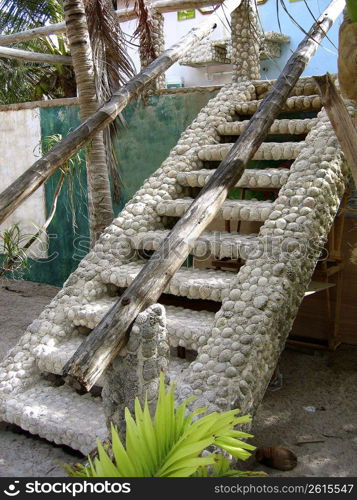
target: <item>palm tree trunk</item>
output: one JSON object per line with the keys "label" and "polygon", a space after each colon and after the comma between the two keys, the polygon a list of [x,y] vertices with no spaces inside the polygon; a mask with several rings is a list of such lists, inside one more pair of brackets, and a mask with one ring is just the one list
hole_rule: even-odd
{"label": "palm tree trunk", "polygon": [[[67,35],[71,53],[76,80],[80,109],[80,115],[82,122],[93,114],[98,109],[98,103],[95,82],[94,66],[83,0],[64,0],[64,9]],[[111,222],[113,218],[113,212],[109,178],[108,172],[106,151],[103,138],[103,132],[99,132],[93,139],[86,153],[88,193],[88,206],[91,241],[92,245],[102,232]]]}

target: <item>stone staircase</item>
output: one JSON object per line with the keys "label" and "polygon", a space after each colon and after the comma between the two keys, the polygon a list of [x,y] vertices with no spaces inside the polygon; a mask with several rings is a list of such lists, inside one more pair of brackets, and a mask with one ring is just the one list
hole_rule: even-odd
{"label": "stone staircase", "polygon": [[[198,401],[213,409],[224,409],[236,404],[247,412],[259,403],[308,286],[322,246],[338,209],[347,178],[338,144],[324,112],[313,81],[308,78],[299,80],[280,117],[274,121],[270,134],[237,184],[237,190],[224,203],[213,223],[191,246],[191,259],[174,275],[162,297],[163,306],[154,306],[137,317],[123,360],[128,363],[127,374],[130,380],[130,363],[126,357],[136,350],[142,333],[145,340],[140,352],[142,386],[155,393],[159,368],[167,368],[170,378],[177,378],[180,397],[195,394]],[[103,234],[91,252],[84,258],[58,294],[29,328],[0,366],[0,418],[47,439],[87,453],[94,447],[97,437],[103,439],[107,435],[105,414],[99,388],[107,382],[100,378],[94,393],[83,394],[64,384],[61,375],[62,367],[123,291],[132,281],[209,178],[257,109],[273,82],[254,81],[234,84],[223,88],[202,110],[180,139],[160,168],[152,175]],[[150,325],[159,324],[159,342],[153,358],[153,346],[150,342]],[[198,357],[193,361],[175,358],[177,347],[184,347]],[[165,363],[166,334],[172,355],[168,368]],[[236,271],[224,267],[227,262],[237,262]],[[248,194],[250,199],[235,199],[238,194]]]}

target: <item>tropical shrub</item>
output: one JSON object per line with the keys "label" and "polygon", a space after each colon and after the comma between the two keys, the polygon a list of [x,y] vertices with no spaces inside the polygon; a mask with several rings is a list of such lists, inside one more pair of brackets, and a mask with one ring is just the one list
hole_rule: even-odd
{"label": "tropical shrub", "polygon": [[[125,447],[121,441],[117,429],[112,425],[111,432],[111,444],[109,448],[98,442],[97,449],[97,457],[89,460],[87,465],[64,466],[69,476],[114,477],[189,477],[265,475],[261,473],[242,472],[231,468],[230,460],[218,451],[225,452],[239,460],[246,460],[255,447],[243,441],[242,438],[249,438],[253,435],[235,429],[236,425],[247,424],[252,420],[250,416],[237,417],[238,409],[221,413],[215,412],[204,415],[206,409],[202,408],[189,412],[187,406],[194,398],[189,398],[175,408],[174,383],[166,391],[162,374],[160,382],[159,396],[154,417],[152,418],[146,401],[143,407],[136,398],[134,417],[125,408],[126,434]],[[217,451],[204,451],[213,446]]]}
{"label": "tropical shrub", "polygon": [[31,236],[22,234],[18,224],[14,224],[0,233],[0,250],[1,256],[0,277],[8,273],[14,278],[20,278],[28,267],[29,263],[27,254],[22,244],[22,242]]}

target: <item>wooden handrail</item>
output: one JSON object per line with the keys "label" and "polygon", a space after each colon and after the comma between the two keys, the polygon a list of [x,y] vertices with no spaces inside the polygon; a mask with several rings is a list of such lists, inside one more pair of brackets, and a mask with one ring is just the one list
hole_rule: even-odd
{"label": "wooden handrail", "polygon": [[51,64],[73,65],[71,56],[64,56],[55,54],[51,54],[41,53],[31,51],[12,48],[0,46],[0,57],[21,60],[31,62]]}
{"label": "wooden handrail", "polygon": [[[4,46],[19,42],[26,41],[43,36],[64,33],[66,29],[64,22],[58,23],[31,29],[25,31],[4,35],[0,35],[0,46]],[[161,13],[170,12],[210,5],[220,5],[224,0],[159,0],[152,2],[151,7],[155,10]],[[119,22],[123,22],[136,18],[136,14],[132,6],[127,8],[118,10],[117,9],[116,14]]]}

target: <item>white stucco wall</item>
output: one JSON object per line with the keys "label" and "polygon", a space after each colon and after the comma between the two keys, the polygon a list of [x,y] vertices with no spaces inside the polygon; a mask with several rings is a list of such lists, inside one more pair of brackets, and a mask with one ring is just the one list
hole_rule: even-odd
{"label": "white stucco wall", "polygon": [[[297,1],[285,0],[284,3],[291,17],[283,10],[279,0],[267,0],[265,4],[257,6],[262,28],[264,32],[273,31],[280,32],[279,21],[281,26],[282,32],[290,37],[290,44],[283,44],[281,58],[263,61],[261,67],[261,75],[263,79],[277,78],[291,54],[296,48],[305,35],[303,30],[308,31],[316,18],[320,15],[330,2],[330,0],[307,0],[307,5],[303,0]],[[176,63],[166,72],[167,84],[182,80],[185,87],[201,85],[218,85],[230,82],[232,69],[231,65],[210,65],[206,67],[195,68],[186,66],[182,66]],[[309,76],[319,74],[323,74],[327,71],[334,74],[337,70],[338,29],[343,19],[341,15],[321,45],[302,76]],[[182,21],[178,21],[176,12],[165,13],[165,43],[166,49],[176,42],[194,26],[207,19],[207,15],[203,15],[196,9],[195,18]],[[209,38],[214,39],[229,36],[230,30],[229,26],[230,16],[226,17],[217,27]],[[134,32],[136,25],[135,20],[120,24],[124,31],[130,34]],[[133,48],[129,52],[138,70],[140,68],[139,59],[137,55],[137,49]],[[292,18],[296,19],[300,26],[296,26]],[[277,2],[279,9],[279,17],[277,13]]]}
{"label": "white stucco wall", "polygon": [[[0,193],[7,187],[40,157],[40,142],[41,138],[40,117],[39,109],[24,109],[16,111],[0,111]],[[7,228],[15,223],[19,223],[21,231],[24,236],[23,244],[29,239],[29,235],[35,234],[37,230],[45,221],[45,208],[44,189],[42,186],[28,199],[20,206],[15,211],[4,223],[0,225],[0,233]],[[38,244],[35,252],[30,254],[32,256],[44,256],[43,251],[41,253]]]}
{"label": "white stucco wall", "polygon": [[[230,81],[231,69],[231,65],[213,65],[208,67],[196,68],[180,65],[176,63],[166,71],[166,77],[167,83],[171,83],[178,82],[182,80],[185,87],[220,84],[226,83]],[[174,44],[192,28],[198,25],[207,19],[207,15],[202,15],[196,8],[195,13],[195,18],[182,21],[177,21],[177,12],[169,12],[164,14],[164,19],[165,47],[168,48]],[[222,21],[208,38],[212,40],[229,36],[230,28],[227,20],[223,18]],[[124,32],[131,34],[135,31],[136,23],[135,19],[121,24],[121,26]],[[135,64],[137,70],[141,69],[137,49],[133,48],[128,51]],[[227,73],[227,75],[222,74],[222,72]]]}

